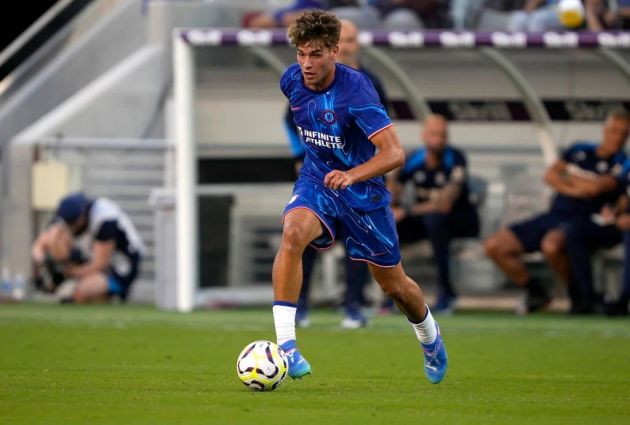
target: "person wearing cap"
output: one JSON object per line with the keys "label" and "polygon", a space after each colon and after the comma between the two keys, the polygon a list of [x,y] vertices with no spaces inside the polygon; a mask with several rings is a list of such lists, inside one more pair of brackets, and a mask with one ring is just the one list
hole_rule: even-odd
{"label": "person wearing cap", "polygon": [[[74,279],[77,283],[71,300],[78,303],[100,302],[115,297],[126,300],[133,282],[138,275],[144,247],[138,233],[128,217],[115,202],[105,198],[90,199],[82,193],[73,193],[62,199],[51,223],[37,238],[32,247],[33,261],[38,268],[54,272],[54,283],[58,284],[60,280]],[[87,236],[90,243],[90,254],[86,257],[73,245],[76,238]]]}

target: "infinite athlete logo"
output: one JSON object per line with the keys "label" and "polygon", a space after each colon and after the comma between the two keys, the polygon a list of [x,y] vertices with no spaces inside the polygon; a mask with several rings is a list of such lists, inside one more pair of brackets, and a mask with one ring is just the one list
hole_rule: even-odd
{"label": "infinite athlete logo", "polygon": [[301,128],[300,126],[296,126],[299,133],[304,143],[311,144],[321,147],[327,148],[338,149],[342,149],[344,146],[344,142],[340,136],[333,135]]}
{"label": "infinite athlete logo", "polygon": [[331,110],[323,110],[320,114],[320,120],[329,125],[330,125],[334,124],[337,120],[337,118],[335,112]]}

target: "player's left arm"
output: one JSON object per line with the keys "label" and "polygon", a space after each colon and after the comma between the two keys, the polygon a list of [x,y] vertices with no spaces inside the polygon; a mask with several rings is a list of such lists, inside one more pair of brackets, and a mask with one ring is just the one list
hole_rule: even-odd
{"label": "player's left arm", "polygon": [[392,125],[391,125],[374,134],[369,140],[378,148],[378,153],[365,163],[346,171],[334,170],[328,173],[324,179],[324,184],[331,189],[344,189],[355,183],[364,181],[376,176],[381,176],[403,165],[405,159],[405,155],[398,136]]}

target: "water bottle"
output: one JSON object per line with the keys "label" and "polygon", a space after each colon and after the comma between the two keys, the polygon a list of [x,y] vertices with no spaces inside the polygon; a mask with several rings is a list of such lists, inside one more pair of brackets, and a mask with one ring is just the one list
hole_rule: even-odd
{"label": "water bottle", "polygon": [[12,294],[12,298],[18,301],[24,300],[26,293],[26,280],[23,274],[17,273],[13,282]]}
{"label": "water bottle", "polygon": [[0,283],[0,299],[9,299],[12,295],[13,285],[12,283],[9,269],[5,266],[2,270],[2,273]]}

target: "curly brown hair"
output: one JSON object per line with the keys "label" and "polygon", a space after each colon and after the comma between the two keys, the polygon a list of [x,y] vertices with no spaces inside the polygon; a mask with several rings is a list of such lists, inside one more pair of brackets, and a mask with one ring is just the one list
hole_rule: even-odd
{"label": "curly brown hair", "polygon": [[301,14],[292,25],[288,28],[288,36],[291,44],[298,46],[308,42],[316,41],[319,45],[331,50],[338,44],[341,26],[341,23],[335,15],[321,10],[308,10]]}

